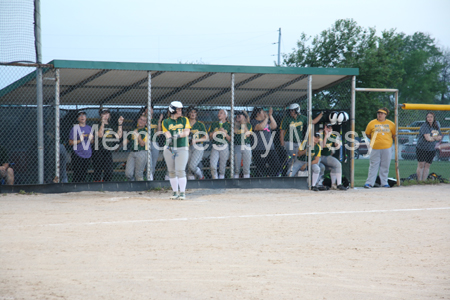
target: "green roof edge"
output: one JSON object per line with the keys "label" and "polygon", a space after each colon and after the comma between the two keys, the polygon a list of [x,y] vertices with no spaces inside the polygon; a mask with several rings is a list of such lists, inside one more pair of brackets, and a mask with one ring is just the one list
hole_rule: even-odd
{"label": "green roof edge", "polygon": [[150,71],[185,72],[202,72],[235,73],[260,74],[297,74],[320,75],[355,75],[355,76],[359,75],[359,68],[311,68],[289,67],[279,67],[249,66],[217,65],[182,64],[147,63],[117,62],[89,61],[63,60],[54,60],[48,63],[51,64],[56,68],[65,69],[98,69],[121,70]]}

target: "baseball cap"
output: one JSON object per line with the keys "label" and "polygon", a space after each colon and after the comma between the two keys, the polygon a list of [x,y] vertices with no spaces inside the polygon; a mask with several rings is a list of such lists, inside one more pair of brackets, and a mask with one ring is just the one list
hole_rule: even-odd
{"label": "baseball cap", "polygon": [[101,109],[100,110],[100,114],[109,113],[110,113],[110,110],[107,108],[103,108]]}
{"label": "baseball cap", "polygon": [[326,127],[330,127],[334,126],[330,123],[326,124]]}
{"label": "baseball cap", "polygon": [[86,111],[84,110],[80,110],[77,112],[77,116],[81,115],[82,114],[86,115]]}
{"label": "baseball cap", "polygon": [[319,137],[322,135],[318,132],[317,131],[314,135],[314,137]]}
{"label": "baseball cap", "polygon": [[236,116],[242,115],[245,116],[245,115],[244,111],[236,111]]}

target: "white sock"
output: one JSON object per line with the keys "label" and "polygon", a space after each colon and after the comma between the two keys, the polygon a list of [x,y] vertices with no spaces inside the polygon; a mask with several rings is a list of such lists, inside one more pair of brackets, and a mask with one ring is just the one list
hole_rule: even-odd
{"label": "white sock", "polygon": [[316,186],[319,176],[319,173],[313,173],[312,176],[312,182],[313,184],[311,185]]}
{"label": "white sock", "polygon": [[150,174],[149,179],[149,181],[153,181],[154,180],[153,175],[154,174]]}
{"label": "white sock", "polygon": [[219,179],[224,179],[224,175],[219,175]]}
{"label": "white sock", "polygon": [[235,174],[234,177],[235,178],[239,178],[239,174]]}
{"label": "white sock", "polygon": [[336,174],[334,174],[330,173],[330,176],[332,185],[336,183],[337,182],[337,178]]}
{"label": "white sock", "polygon": [[177,177],[173,178],[171,178],[169,179],[172,189],[174,192],[178,192],[178,183],[179,181]]}
{"label": "white sock", "polygon": [[180,188],[180,192],[185,192],[186,188],[187,181],[186,177],[182,177],[184,178],[178,178],[178,184]]}
{"label": "white sock", "polygon": [[193,175],[188,175],[188,180],[195,180],[195,176]]}
{"label": "white sock", "polygon": [[246,178],[250,178],[250,174],[245,175],[245,173],[243,177]]}
{"label": "white sock", "polygon": [[337,176],[336,175],[337,185],[341,185],[342,183],[342,176],[343,175],[339,174]]}

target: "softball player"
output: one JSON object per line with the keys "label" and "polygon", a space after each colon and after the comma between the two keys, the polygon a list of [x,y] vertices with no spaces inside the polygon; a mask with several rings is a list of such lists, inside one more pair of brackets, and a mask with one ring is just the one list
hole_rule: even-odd
{"label": "softball player", "polygon": [[[224,179],[227,161],[229,158],[229,145],[228,143],[232,140],[229,134],[231,131],[231,125],[227,119],[228,115],[226,110],[220,109],[218,115],[219,121],[213,122],[210,127],[208,131],[212,142],[212,148],[210,156],[210,164],[211,174],[213,179]],[[217,166],[219,162],[219,175],[218,177]]]}
{"label": "softball player", "polygon": [[[320,133],[314,133],[314,147],[311,151],[312,158],[311,158],[312,180],[312,191],[318,191],[317,183],[319,178],[320,170],[319,164],[321,155],[320,137]],[[290,177],[294,177],[300,171],[305,171],[308,165],[308,150],[306,146],[308,140],[304,140],[300,146],[297,155],[297,159],[293,165]]]}
{"label": "softball player", "polygon": [[[197,109],[194,107],[189,107],[187,113],[191,127],[189,138],[190,142],[189,152],[188,169],[188,173],[194,174],[187,177],[190,179],[205,179],[201,169],[198,166],[201,161],[203,157],[204,151],[203,142],[207,141],[208,137],[205,125],[204,123],[197,120]],[[189,177],[192,176],[192,178]]]}
{"label": "softball player", "polygon": [[241,160],[243,164],[243,170],[244,178],[250,178],[250,168],[252,153],[249,136],[250,136],[252,131],[252,127],[250,123],[249,117],[245,111],[238,111],[236,114],[236,119],[234,139],[235,166],[235,171],[234,178],[239,178],[239,175],[241,167]]}
{"label": "softball player", "polygon": [[321,165],[320,172],[320,179],[324,175],[325,169],[330,169],[331,184],[331,189],[347,190],[342,184],[342,167],[341,163],[338,159],[333,156],[335,150],[339,150],[341,145],[337,140],[337,135],[332,133],[333,129],[331,124],[327,124],[324,129],[323,138],[320,143],[322,149],[321,154],[320,163],[323,167]]}
{"label": "softball player", "polygon": [[182,116],[182,103],[178,101],[174,101],[170,103],[168,110],[171,116],[162,122],[162,129],[166,138],[166,144],[163,152],[169,175],[169,180],[174,194],[169,199],[175,199],[184,200],[187,181],[185,172],[189,154],[188,139],[191,127],[188,119]]}

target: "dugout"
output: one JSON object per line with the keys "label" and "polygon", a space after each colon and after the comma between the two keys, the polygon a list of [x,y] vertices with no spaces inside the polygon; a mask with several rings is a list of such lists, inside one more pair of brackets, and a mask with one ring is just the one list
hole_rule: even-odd
{"label": "dugout", "polygon": [[[179,100],[186,106],[196,106],[199,110],[199,119],[207,124],[216,118],[218,109],[226,108],[232,116],[236,110],[252,111],[254,107],[273,107],[275,119],[280,122],[289,104],[298,102],[301,106],[301,113],[311,120],[322,110],[345,111],[351,116],[351,121],[336,129],[345,134],[354,122],[354,99],[352,95],[352,80],[360,73],[357,69],[271,67],[180,64],[136,63],[58,60],[54,60],[42,67],[43,120],[41,125],[37,121],[40,109],[37,105],[37,71],[23,66],[0,66],[0,72],[5,81],[0,92],[2,130],[0,134],[0,140],[12,159],[17,161],[17,187],[2,186],[2,191],[32,190],[36,191],[109,190],[146,189],[169,185],[161,177],[151,182],[126,182],[119,167],[126,159],[126,152],[117,151],[117,165],[114,183],[53,184],[51,180],[60,175],[60,151],[63,144],[70,155],[67,132],[75,122],[75,110],[82,108],[88,110],[88,124],[96,121],[99,106],[111,108],[113,119],[121,115],[125,116],[124,130],[132,130],[138,113],[143,106],[153,105],[157,114],[163,112],[171,101]],[[307,188],[307,178],[297,177],[258,178],[254,177],[248,179],[237,179],[189,181],[188,188],[235,187],[274,187]],[[351,151],[344,151],[338,155],[342,162],[344,175],[351,179]],[[39,128],[44,132],[44,149],[39,149],[37,138]],[[234,165],[229,162],[228,173],[233,174]],[[274,145],[280,150],[279,139],[275,136]],[[17,74],[30,73],[16,80]],[[70,174],[70,160],[66,166]],[[326,121],[321,119],[318,126]]]}

